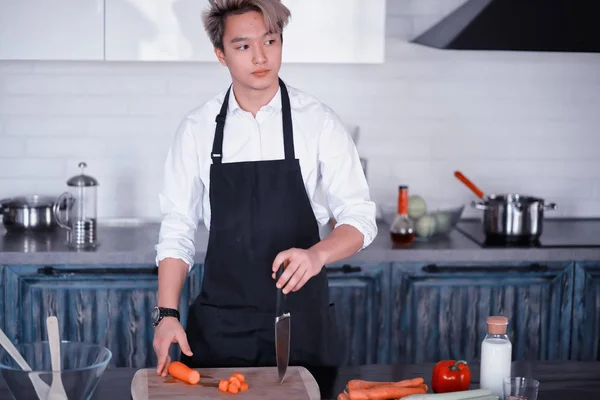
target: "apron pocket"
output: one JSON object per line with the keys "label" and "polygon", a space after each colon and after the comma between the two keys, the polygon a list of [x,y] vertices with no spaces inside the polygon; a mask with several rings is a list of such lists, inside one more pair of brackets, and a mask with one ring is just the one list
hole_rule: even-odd
{"label": "apron pocket", "polygon": [[340,343],[338,334],[336,317],[334,304],[330,304],[327,308],[317,310],[298,312],[291,311],[291,337],[290,364],[310,366],[338,366],[340,363]]}

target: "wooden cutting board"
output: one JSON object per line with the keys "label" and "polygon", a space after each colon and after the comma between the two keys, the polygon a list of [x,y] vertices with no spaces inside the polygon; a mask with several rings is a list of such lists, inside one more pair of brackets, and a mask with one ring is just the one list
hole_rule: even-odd
{"label": "wooden cutting board", "polygon": [[[175,379],[170,376],[166,377],[157,376],[156,369],[140,369],[135,373],[131,386],[131,393],[133,400],[157,400],[170,399],[177,400],[227,399],[245,400],[266,399],[307,400],[320,400],[320,391],[316,381],[306,368],[294,366],[289,366],[283,383],[279,384],[277,371],[277,367],[239,368],[198,368],[201,378],[199,385],[191,385]],[[226,380],[235,372],[241,372],[250,386],[248,390],[234,394],[220,392],[217,387],[208,386],[222,379]]]}

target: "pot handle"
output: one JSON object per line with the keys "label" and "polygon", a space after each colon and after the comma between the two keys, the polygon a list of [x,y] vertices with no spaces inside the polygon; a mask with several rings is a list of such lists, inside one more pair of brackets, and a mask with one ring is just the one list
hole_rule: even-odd
{"label": "pot handle", "polygon": [[475,208],[481,210],[486,210],[489,208],[487,204],[483,202],[479,202],[473,201],[471,204],[473,208]]}
{"label": "pot handle", "polygon": [[60,205],[65,201],[67,205],[66,210],[67,219],[68,221],[69,204],[73,199],[72,194],[68,192],[64,192],[57,198],[53,206],[53,214],[59,226],[65,229],[70,231],[72,228],[66,223],[68,222],[62,220],[60,210],[59,211]]}
{"label": "pot handle", "polygon": [[557,205],[558,204],[554,203],[543,204],[543,209],[548,210],[555,210],[557,209]]}

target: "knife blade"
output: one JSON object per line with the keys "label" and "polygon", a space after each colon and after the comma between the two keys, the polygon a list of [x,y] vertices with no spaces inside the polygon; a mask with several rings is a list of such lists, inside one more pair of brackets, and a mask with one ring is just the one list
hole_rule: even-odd
{"label": "knife blade", "polygon": [[[282,289],[277,289],[275,328],[275,335],[276,357],[279,381],[280,384],[283,383],[289,362],[290,346],[290,332],[291,316],[289,312],[285,313],[285,301],[286,295],[282,293]],[[282,264],[276,274],[276,283],[282,275],[285,266]]]}

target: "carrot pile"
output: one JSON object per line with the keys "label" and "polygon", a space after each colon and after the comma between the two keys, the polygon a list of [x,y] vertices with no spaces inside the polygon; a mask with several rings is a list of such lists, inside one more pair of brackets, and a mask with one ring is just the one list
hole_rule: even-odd
{"label": "carrot pile", "polygon": [[[194,385],[200,383],[200,376],[199,372],[178,361],[170,363],[168,367],[168,373],[175,378],[184,382]],[[245,376],[239,372],[235,372],[230,376],[228,380],[219,380],[218,387],[219,391],[226,393],[235,394],[248,390],[249,386],[245,380]]]}
{"label": "carrot pile", "polygon": [[423,378],[418,378],[402,380],[397,382],[376,382],[360,380],[352,380],[347,383],[346,390],[338,395],[337,400],[394,400],[416,394],[426,394],[428,389]]}
{"label": "carrot pile", "polygon": [[220,380],[218,388],[220,392],[227,392],[232,394],[236,394],[243,391],[248,390],[249,387],[247,382],[245,382],[245,378],[243,374],[236,372],[230,376],[228,380]]}

